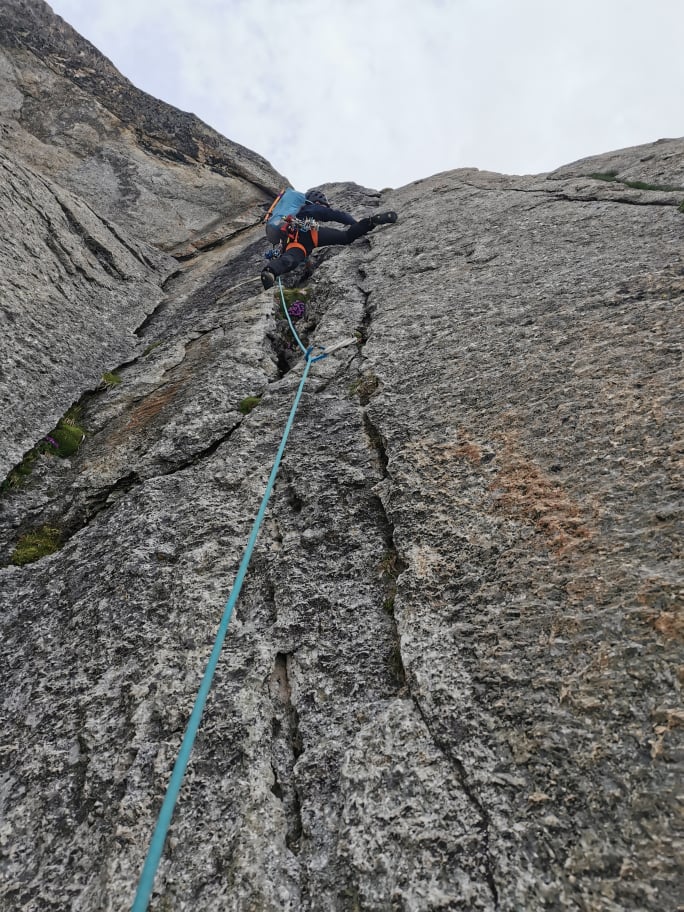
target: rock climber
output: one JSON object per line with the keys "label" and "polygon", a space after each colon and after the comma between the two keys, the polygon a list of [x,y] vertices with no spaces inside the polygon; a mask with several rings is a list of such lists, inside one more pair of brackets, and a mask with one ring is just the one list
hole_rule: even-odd
{"label": "rock climber", "polygon": [[[276,277],[291,271],[305,261],[315,248],[333,245],[347,245],[382,224],[390,224],[397,221],[397,213],[392,211],[377,213],[372,216],[357,220],[349,213],[331,208],[329,201],[321,190],[311,189],[305,195],[306,199],[296,213],[283,219],[278,227],[268,223],[266,227],[266,235],[274,246],[274,254],[269,265],[261,271],[261,280],[264,288],[269,289],[274,285]],[[319,226],[318,222],[337,222],[349,226],[344,230]]]}

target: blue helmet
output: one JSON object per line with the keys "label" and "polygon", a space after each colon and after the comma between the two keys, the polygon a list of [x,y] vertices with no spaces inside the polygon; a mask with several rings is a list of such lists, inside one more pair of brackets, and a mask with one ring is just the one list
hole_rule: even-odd
{"label": "blue helmet", "polygon": [[306,195],[307,201],[311,203],[322,205],[329,207],[329,203],[327,198],[323,192],[317,189],[312,189],[308,191],[307,190]]}

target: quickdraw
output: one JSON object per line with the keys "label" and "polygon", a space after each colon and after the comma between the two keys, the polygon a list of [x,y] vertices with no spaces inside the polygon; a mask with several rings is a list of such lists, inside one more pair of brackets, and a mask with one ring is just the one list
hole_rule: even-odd
{"label": "quickdraw", "polygon": [[299,219],[294,216],[287,216],[284,220],[284,225],[280,230],[285,232],[290,237],[302,232],[318,231],[319,223],[312,218]]}

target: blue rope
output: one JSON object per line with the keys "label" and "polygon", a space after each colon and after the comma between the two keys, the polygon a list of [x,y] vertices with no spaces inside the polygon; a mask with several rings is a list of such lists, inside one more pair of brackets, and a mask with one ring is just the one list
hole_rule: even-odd
{"label": "blue rope", "polygon": [[295,329],[288,309],[286,305],[281,279],[279,276],[278,281],[281,298],[282,306],[288,321],[290,329],[297,343],[308,359],[314,362],[321,360],[328,356],[327,352],[324,351],[315,357],[311,358],[310,353],[313,347],[306,349]]}
{"label": "blue rope", "polygon": [[322,356],[311,358],[311,348],[305,349],[306,363],[271,472],[264,495],[236,576],[234,584],[224,610],[211,654],[203,676],[176,760],[141,874],[131,912],[146,912],[175,806],[194,743],[232,613],[245,577],[258,534],[276,478],[277,473],[311,364]]}
{"label": "blue rope", "polygon": [[297,343],[302,351],[307,355],[307,350],[300,339],[295,329],[288,309],[286,305],[282,283],[281,278],[278,276],[278,282],[282,305],[284,311],[289,324],[290,329]]}

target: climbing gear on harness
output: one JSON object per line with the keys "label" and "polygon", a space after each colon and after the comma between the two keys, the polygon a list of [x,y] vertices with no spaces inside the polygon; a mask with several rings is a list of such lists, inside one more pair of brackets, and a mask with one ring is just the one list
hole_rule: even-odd
{"label": "climbing gear on harness", "polygon": [[283,224],[280,230],[290,237],[300,232],[310,232],[317,231],[319,227],[319,223],[315,219],[311,218],[300,219],[294,216],[288,216],[283,220]]}
{"label": "climbing gear on harness", "polygon": [[313,231],[319,229],[319,224],[315,219],[308,217],[304,219],[293,218],[292,222],[297,225],[300,231]]}
{"label": "climbing gear on harness", "polygon": [[[296,248],[301,249],[304,253],[305,257],[309,255],[312,249],[318,246],[318,224],[313,218],[308,218],[301,220],[293,216],[287,216],[284,220],[280,230],[285,236],[282,242],[286,252],[292,248]],[[301,243],[299,237],[300,233],[304,234],[309,233],[311,240],[311,249],[307,249],[305,245]]]}
{"label": "climbing gear on harness", "polygon": [[273,245],[273,247],[264,253],[264,257],[269,260],[277,258],[282,255],[282,244],[278,243]]}
{"label": "climbing gear on harness", "polygon": [[392,211],[385,212],[377,213],[371,217],[371,222],[373,226],[376,226],[384,224],[391,224],[396,222],[398,217],[396,212]]}

